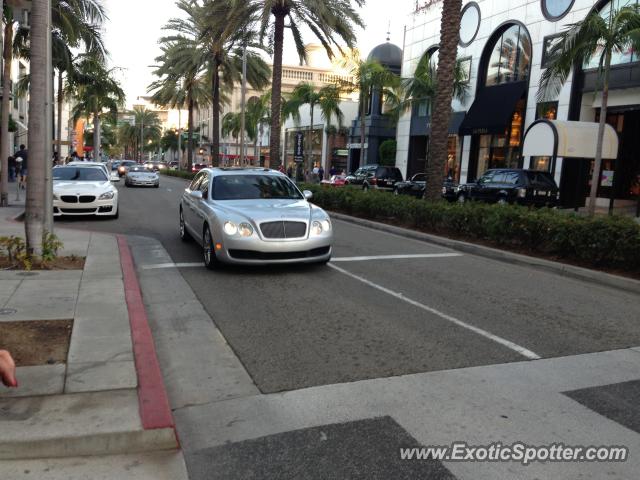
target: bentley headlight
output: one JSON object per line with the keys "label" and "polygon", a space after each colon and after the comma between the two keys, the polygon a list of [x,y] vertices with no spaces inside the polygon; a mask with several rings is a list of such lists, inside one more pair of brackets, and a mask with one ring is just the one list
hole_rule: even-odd
{"label": "bentley headlight", "polygon": [[108,192],[106,192],[101,195],[100,194],[99,200],[104,200],[113,199],[114,197],[114,192],[110,191]]}
{"label": "bentley headlight", "polygon": [[323,231],[327,232],[331,230],[331,223],[329,219],[324,219],[326,220],[321,221],[321,225],[323,229]]}
{"label": "bentley headlight", "polygon": [[250,237],[253,233],[253,229],[251,225],[247,223],[241,223],[238,227],[238,231],[241,236],[244,237]]}
{"label": "bentley headlight", "polygon": [[238,231],[238,227],[235,223],[228,221],[226,222],[225,222],[223,227],[224,231],[227,235],[231,236],[235,235]]}
{"label": "bentley headlight", "polygon": [[319,235],[322,234],[323,230],[322,222],[318,221],[313,221],[312,224],[311,229],[311,233],[315,235]]}

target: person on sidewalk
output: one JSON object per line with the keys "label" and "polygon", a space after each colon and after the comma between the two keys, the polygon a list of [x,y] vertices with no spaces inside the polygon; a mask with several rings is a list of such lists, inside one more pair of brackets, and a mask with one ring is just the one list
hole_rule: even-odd
{"label": "person on sidewalk", "polygon": [[18,387],[18,383],[15,374],[16,370],[15,363],[9,352],[5,350],[0,350],[0,379],[5,386],[12,388]]}
{"label": "person on sidewalk", "polygon": [[26,188],[26,183],[28,172],[28,152],[24,144],[20,144],[20,149],[16,152],[14,156],[16,160],[16,162],[20,164],[21,173],[20,186],[21,190]]}

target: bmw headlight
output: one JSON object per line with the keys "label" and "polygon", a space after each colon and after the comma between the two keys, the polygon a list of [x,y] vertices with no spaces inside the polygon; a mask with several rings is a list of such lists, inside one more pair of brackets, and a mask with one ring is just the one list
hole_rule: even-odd
{"label": "bmw headlight", "polygon": [[231,236],[235,235],[238,231],[238,226],[234,223],[230,221],[226,221],[228,222],[225,222],[223,227],[224,231],[227,235]]}
{"label": "bmw headlight", "polygon": [[114,192],[110,191],[111,192],[106,192],[101,195],[100,194],[99,200],[104,200],[113,199],[114,197]]}
{"label": "bmw headlight", "polygon": [[238,233],[243,237],[250,237],[253,233],[253,229],[251,225],[247,223],[241,223],[238,227]]}

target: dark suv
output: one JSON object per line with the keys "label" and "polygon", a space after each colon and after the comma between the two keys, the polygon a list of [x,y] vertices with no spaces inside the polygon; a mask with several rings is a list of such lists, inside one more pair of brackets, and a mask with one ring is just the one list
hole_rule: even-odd
{"label": "dark suv", "polygon": [[493,203],[515,203],[523,205],[544,206],[555,207],[558,202],[559,190],[551,173],[547,172],[517,169],[493,169],[486,172],[475,182],[456,186],[449,184],[443,185],[443,197],[453,201],[464,202],[468,200],[478,200]]}
{"label": "dark suv", "polygon": [[402,182],[403,178],[399,169],[395,167],[374,165],[365,165],[346,177],[345,183],[352,185],[361,185],[363,190],[374,189],[379,189],[392,191],[397,182]]}

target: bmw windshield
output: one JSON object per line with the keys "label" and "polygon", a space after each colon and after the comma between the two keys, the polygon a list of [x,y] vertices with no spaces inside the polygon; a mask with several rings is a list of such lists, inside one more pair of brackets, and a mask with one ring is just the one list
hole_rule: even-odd
{"label": "bmw windshield", "polygon": [[101,168],[87,167],[58,167],[53,169],[53,180],[62,181],[108,181],[107,176]]}
{"label": "bmw windshield", "polygon": [[286,177],[271,175],[221,175],[214,178],[212,189],[212,200],[238,200],[261,199],[292,199],[299,200],[303,198],[296,186]]}

